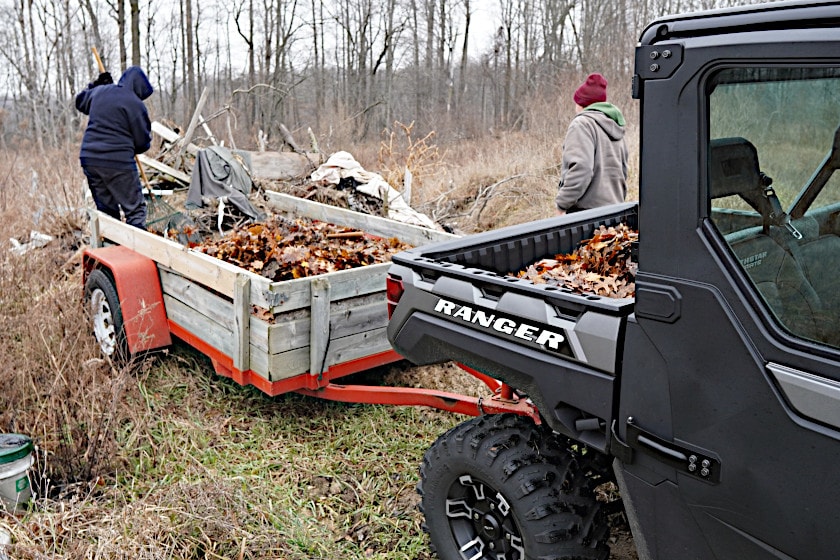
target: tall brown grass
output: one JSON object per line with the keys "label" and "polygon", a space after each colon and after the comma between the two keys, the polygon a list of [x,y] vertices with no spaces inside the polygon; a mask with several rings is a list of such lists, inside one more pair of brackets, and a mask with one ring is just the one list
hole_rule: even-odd
{"label": "tall brown grass", "polygon": [[[0,410],[0,430],[34,435],[38,443],[37,490],[41,493],[57,492],[65,484],[92,479],[114,468],[109,462],[113,444],[111,423],[118,419],[118,401],[125,385],[123,375],[115,375],[107,363],[99,358],[97,348],[84,326],[88,323],[81,304],[81,287],[79,251],[84,241],[84,198],[80,172],[65,153],[47,154],[35,161],[28,155],[5,152],[2,167],[7,172],[3,178],[2,239],[7,242],[0,251],[3,273],[0,277],[0,336],[4,353]],[[10,238],[26,243],[32,231],[50,235],[55,239],[47,246],[18,255],[11,252]]]}

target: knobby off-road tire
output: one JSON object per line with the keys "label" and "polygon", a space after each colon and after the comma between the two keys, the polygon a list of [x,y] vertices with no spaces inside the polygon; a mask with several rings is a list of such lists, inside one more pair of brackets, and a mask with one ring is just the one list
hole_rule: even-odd
{"label": "knobby off-road tire", "polygon": [[593,452],[580,453],[565,439],[523,417],[512,415],[495,415],[475,418],[455,427],[440,437],[426,453],[421,468],[421,479],[417,489],[422,497],[420,508],[425,516],[424,529],[429,532],[432,548],[442,560],[607,560],[610,551],[606,543],[609,533],[608,521],[592,491],[604,473],[592,470],[595,463],[606,464]]}
{"label": "knobby off-road tire", "polygon": [[85,284],[85,296],[95,336],[100,346],[102,353],[110,358],[115,364],[122,365],[127,363],[130,357],[124,326],[124,321],[115,284],[109,274],[97,268],[90,273]]}

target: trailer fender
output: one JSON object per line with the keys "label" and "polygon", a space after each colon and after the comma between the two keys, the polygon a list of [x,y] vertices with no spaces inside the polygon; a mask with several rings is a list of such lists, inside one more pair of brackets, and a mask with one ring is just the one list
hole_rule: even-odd
{"label": "trailer fender", "polygon": [[141,352],[169,346],[172,342],[156,262],[123,246],[115,245],[85,250],[83,254],[83,271],[85,283],[90,272],[96,269],[105,270],[109,272],[117,292],[122,313],[127,344],[131,355]]}

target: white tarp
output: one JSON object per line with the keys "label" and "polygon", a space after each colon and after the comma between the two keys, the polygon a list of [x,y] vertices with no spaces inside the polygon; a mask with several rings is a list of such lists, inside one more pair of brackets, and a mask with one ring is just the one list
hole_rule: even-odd
{"label": "white tarp", "polygon": [[318,182],[323,181],[332,184],[338,185],[341,179],[351,177],[358,183],[356,190],[384,201],[387,200],[388,218],[405,223],[433,229],[440,229],[435,222],[425,215],[412,209],[399,192],[390,186],[381,175],[367,171],[356,161],[350,153],[344,151],[340,151],[333,154],[317,169],[311,175],[311,180]]}

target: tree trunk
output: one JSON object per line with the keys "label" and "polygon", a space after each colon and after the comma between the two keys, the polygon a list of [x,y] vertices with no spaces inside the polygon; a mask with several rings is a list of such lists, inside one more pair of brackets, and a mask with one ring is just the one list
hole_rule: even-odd
{"label": "tree trunk", "polygon": [[184,4],[184,18],[183,33],[185,40],[185,77],[187,88],[184,111],[184,122],[189,122],[195,110],[196,94],[195,61],[194,44],[193,25],[192,0],[185,0]]}
{"label": "tree trunk", "polygon": [[140,17],[139,0],[130,0],[131,22],[131,33],[132,55],[132,65],[137,66],[141,65],[140,29]]}
{"label": "tree trunk", "polygon": [[120,61],[120,71],[127,68],[127,49],[125,40],[126,34],[125,0],[116,0],[116,14],[115,14],[118,30],[119,59]]}
{"label": "tree trunk", "polygon": [[[315,75],[315,114],[314,114],[316,129],[320,131],[321,115],[324,109],[324,69],[321,51],[322,47],[323,34],[323,21],[319,17],[316,6],[316,0],[311,0],[311,8],[312,14],[311,25],[313,37],[314,59],[313,71]],[[323,11],[323,3],[318,1],[317,5]],[[319,33],[319,23],[321,31]]]}
{"label": "tree trunk", "polygon": [[472,13],[470,0],[463,0],[465,15],[464,33],[461,56],[459,78],[460,83],[458,89],[456,104],[459,109],[463,106],[463,100],[464,96],[467,92],[468,82],[467,78],[468,58],[468,44]]}
{"label": "tree trunk", "polygon": [[[83,5],[91,21],[91,25],[90,25],[93,36],[93,43],[103,60],[108,60],[108,50],[105,49],[102,41],[98,17],[96,12],[93,7],[90,0],[84,0]],[[93,60],[89,58],[88,60]]]}

